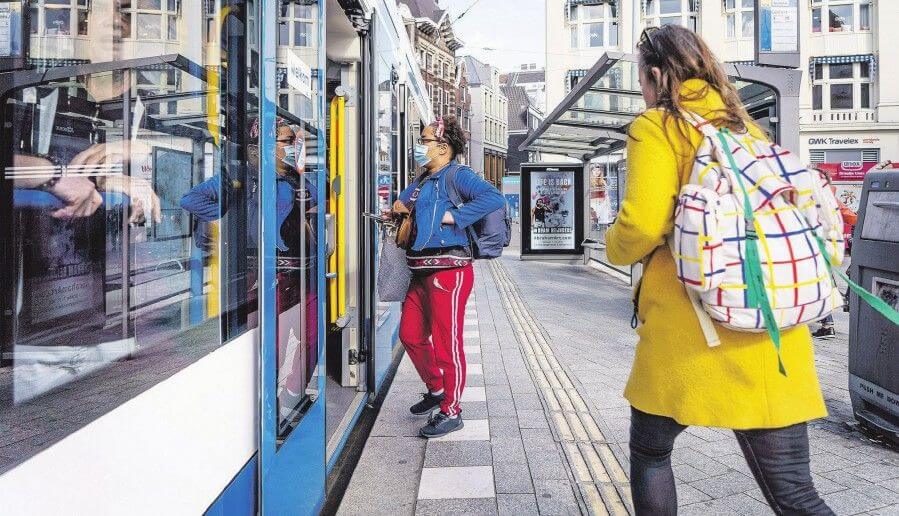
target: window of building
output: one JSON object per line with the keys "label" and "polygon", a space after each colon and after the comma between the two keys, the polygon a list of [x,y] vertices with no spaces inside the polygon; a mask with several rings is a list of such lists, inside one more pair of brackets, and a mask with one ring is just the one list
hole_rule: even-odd
{"label": "window of building", "polygon": [[180,0],[123,0],[121,10],[125,23],[122,36],[126,38],[134,37],[139,40],[166,40],[173,41],[178,40],[178,21],[180,13],[181,4]]}
{"label": "window of building", "polygon": [[726,21],[726,37],[731,39],[740,38],[754,38],[755,17],[754,10],[755,0],[725,0],[724,2]]}
{"label": "window of building", "polygon": [[39,0],[32,3],[30,10],[30,31],[32,35],[59,36],[70,36],[74,35],[83,36],[88,36],[88,16],[89,12],[87,0]]}
{"label": "window of building", "polygon": [[867,31],[871,30],[872,16],[871,0],[811,0],[812,16],[812,31],[818,33],[823,32],[825,27],[828,32],[838,32]]}
{"label": "window of building", "polygon": [[614,47],[618,45],[618,9],[616,1],[591,5],[571,5],[569,15],[571,47],[576,48]]}
{"label": "window of building", "polygon": [[846,63],[816,64],[814,68],[815,74],[812,87],[812,106],[814,110],[838,110],[871,109],[871,88],[872,80],[869,62],[860,62],[858,63]]}
{"label": "window of building", "polygon": [[642,13],[645,26],[660,26],[668,24],[676,24],[684,26],[693,30],[697,30],[698,24],[698,0],[644,0],[642,4],[643,9]]}
{"label": "window of building", "polygon": [[279,45],[299,47],[313,47],[312,33],[316,15],[316,6],[312,5],[288,4],[282,4],[279,19]]}

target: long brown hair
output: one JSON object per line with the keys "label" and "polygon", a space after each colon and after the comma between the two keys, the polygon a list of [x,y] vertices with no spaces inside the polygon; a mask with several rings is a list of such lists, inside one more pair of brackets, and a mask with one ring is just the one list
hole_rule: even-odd
{"label": "long brown hair", "polygon": [[[736,89],[729,80],[720,62],[702,38],[693,31],[678,25],[665,25],[660,28],[648,28],[637,45],[639,53],[639,66],[643,79],[651,82],[652,86],[658,93],[656,105],[647,107],[664,109],[663,127],[667,125],[667,117],[674,117],[682,140],[688,141],[687,132],[691,127],[682,115],[684,102],[702,100],[712,88],[720,94],[724,103],[724,108],[712,110],[705,117],[717,127],[725,127],[735,132],[744,132],[755,125],[743,104]],[[698,91],[681,95],[682,84],[689,79],[703,79],[707,84]],[[660,70],[660,79],[657,84],[652,68]]]}

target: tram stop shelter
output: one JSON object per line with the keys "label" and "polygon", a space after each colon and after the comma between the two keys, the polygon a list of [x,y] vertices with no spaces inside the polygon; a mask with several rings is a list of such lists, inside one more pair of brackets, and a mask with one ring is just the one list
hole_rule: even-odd
{"label": "tram stop shelter", "polygon": [[[634,267],[623,268],[610,265],[605,256],[604,232],[615,218],[626,181],[626,166],[623,157],[629,123],[646,109],[638,82],[638,57],[634,54],[608,51],[571,88],[566,96],[546,118],[541,125],[530,133],[518,149],[541,153],[545,161],[579,163],[587,169],[580,177],[585,184],[579,189],[585,197],[582,203],[584,214],[572,218],[583,221],[585,227],[575,233],[586,236],[580,243],[585,263],[589,262],[630,282],[634,280]],[[795,69],[758,66],[747,63],[726,63],[724,69],[736,87],[749,113],[774,140],[793,150],[799,148],[799,96],[802,71]],[[532,231],[529,212],[535,207],[530,205],[536,194],[522,191],[521,195],[522,231]],[[529,241],[529,235],[522,234],[522,242]],[[623,159],[616,161],[607,158],[615,155]],[[539,171],[540,165],[534,163],[533,168]]]}

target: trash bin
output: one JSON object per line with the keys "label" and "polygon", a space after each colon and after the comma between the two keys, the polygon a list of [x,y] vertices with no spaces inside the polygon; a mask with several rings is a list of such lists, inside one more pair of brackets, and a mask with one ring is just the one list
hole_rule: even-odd
{"label": "trash bin", "polygon": [[[854,415],[862,425],[879,431],[895,443],[899,444],[899,328],[853,294],[851,299],[849,343],[849,387]],[[899,308],[899,215],[899,172],[870,172],[866,175],[860,206],[859,221],[855,231],[850,276],[854,281],[895,308]]]}

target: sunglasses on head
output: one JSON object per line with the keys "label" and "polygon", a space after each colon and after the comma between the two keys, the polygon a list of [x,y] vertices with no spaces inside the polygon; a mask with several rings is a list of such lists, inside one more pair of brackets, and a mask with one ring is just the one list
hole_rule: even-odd
{"label": "sunglasses on head", "polygon": [[659,27],[651,26],[645,28],[642,32],[637,45],[638,49],[642,51],[645,48],[655,55],[659,54],[658,50],[653,41],[653,35],[659,30]]}

